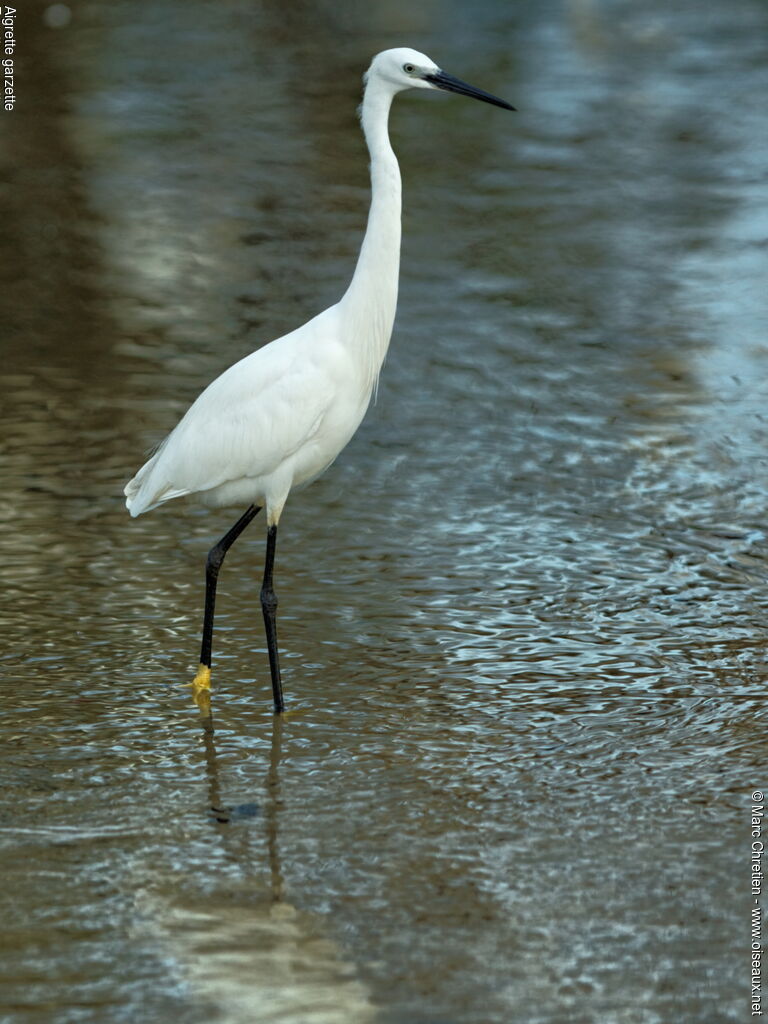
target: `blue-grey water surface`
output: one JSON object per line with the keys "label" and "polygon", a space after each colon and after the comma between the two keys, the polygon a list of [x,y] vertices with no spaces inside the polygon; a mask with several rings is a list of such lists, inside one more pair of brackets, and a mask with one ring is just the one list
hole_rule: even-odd
{"label": "blue-grey water surface", "polygon": [[[766,782],[768,395],[765,5],[758,0],[426,3],[83,2],[65,8],[32,2],[17,13],[17,109],[3,116],[2,359],[2,893],[0,1020],[5,1024],[251,1024],[716,1024],[749,1020],[749,795]],[[281,523],[276,582],[288,716],[274,720],[258,598],[265,528],[258,518],[224,563],[215,639],[213,726],[200,717],[185,687],[197,664],[205,552],[240,513],[174,503],[132,522],[120,489],[209,379],[247,352],[299,324],[340,296],[353,267],[368,206],[367,157],[354,113],[369,56],[390,45],[417,46],[450,71],[515,103],[516,115],[457,97],[410,94],[396,98],[391,127],[404,178],[403,265],[398,320],[376,403],[353,442],[321,481],[291,499]]]}

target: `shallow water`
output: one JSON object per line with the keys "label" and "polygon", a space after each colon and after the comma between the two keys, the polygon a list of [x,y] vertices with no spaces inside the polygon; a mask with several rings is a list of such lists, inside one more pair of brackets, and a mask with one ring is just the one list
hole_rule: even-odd
{"label": "shallow water", "polygon": [[[25,10],[23,92],[1,141],[10,178],[3,209],[3,599],[2,833],[5,911],[0,960],[1,1021],[346,1024],[641,1024],[747,1020],[749,794],[765,784],[767,588],[765,201],[765,6],[740,0],[726,5],[540,4],[349,5],[78,4],[68,28],[47,28],[37,5]],[[424,49],[451,71],[516,103],[517,115],[443,96],[398,98],[391,128],[404,176],[404,247],[399,317],[375,407],[337,465],[287,506],[278,549],[279,626],[289,715],[273,720],[258,597],[264,530],[258,519],[231,553],[222,574],[214,651],[213,723],[202,720],[184,687],[197,663],[205,551],[239,514],[174,504],[130,522],[120,488],[212,375],[337,299],[352,269],[367,205],[366,158],[354,115],[361,71],[372,51],[404,43]]]}

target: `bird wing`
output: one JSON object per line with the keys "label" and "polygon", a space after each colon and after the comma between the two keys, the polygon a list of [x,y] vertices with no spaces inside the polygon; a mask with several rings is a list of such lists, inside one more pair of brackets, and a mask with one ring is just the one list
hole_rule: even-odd
{"label": "bird wing", "polygon": [[338,389],[329,365],[327,345],[322,361],[314,357],[313,347],[298,343],[296,338],[289,334],[244,358],[215,379],[201,394],[153,456],[126,487],[127,505],[134,516],[172,498],[209,490],[242,478],[257,479],[271,475],[317,433]]}

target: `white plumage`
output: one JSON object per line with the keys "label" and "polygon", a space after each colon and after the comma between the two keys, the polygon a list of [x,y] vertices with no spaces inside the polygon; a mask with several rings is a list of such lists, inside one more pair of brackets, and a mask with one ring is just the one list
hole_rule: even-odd
{"label": "white plumage", "polygon": [[508,103],[445,74],[425,55],[406,47],[378,53],[367,73],[360,119],[371,159],[371,204],[366,232],[351,284],[340,301],[296,330],[255,351],[225,371],[205,389],[156,452],[125,487],[126,505],[134,517],[171,499],[194,494],[207,506],[248,505],[249,511],[209,554],[201,666],[195,679],[196,692],[209,688],[210,654],[216,579],[227,549],[262,506],[266,508],[268,532],[267,558],[262,596],[276,711],[283,708],[277,653],[272,572],[277,525],[289,493],[319,477],[352,438],[370,402],[389,343],[396,309],[400,250],[401,185],[398,163],[389,141],[386,121],[394,94],[408,88],[436,88],[461,93],[513,110]]}
{"label": "white plumage", "polygon": [[209,506],[258,504],[267,508],[269,525],[277,523],[289,491],[316,478],[333,460],[353,435],[367,408],[371,391],[360,381],[360,368],[342,341],[338,306],[332,307],[296,331],[245,357],[213,381],[203,392],[153,456],[126,487],[127,505],[134,517],[172,498],[193,494]]}

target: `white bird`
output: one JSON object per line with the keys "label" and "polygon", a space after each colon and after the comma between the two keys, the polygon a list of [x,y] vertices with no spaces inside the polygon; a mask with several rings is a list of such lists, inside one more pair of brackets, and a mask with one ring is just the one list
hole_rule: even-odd
{"label": "white bird", "polygon": [[443,72],[430,58],[410,48],[394,48],[376,54],[366,75],[360,120],[370,156],[371,204],[364,238],[352,281],[341,300],[296,330],[251,353],[220,375],[201,393],[172,432],[124,489],[128,510],[135,517],[171,499],[194,494],[208,506],[249,505],[245,513],[207,555],[206,593],[200,665],[193,684],[196,697],[210,688],[214,604],[218,572],[228,549],[263,506],[267,510],[267,544],[261,599],[268,648],[275,712],[284,711],[276,632],[277,599],[272,585],[278,521],[290,491],[309,484],[327,469],[354,435],[367,410],[390,341],[397,301],[401,229],[401,180],[397,161],[388,137],[388,114],[394,95],[409,88],[448,90],[512,110],[512,105]]}

